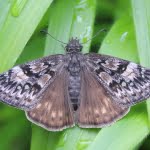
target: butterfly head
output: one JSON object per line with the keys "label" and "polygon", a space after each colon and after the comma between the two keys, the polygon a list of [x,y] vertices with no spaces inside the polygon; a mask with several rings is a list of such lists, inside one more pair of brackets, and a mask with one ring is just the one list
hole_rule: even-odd
{"label": "butterfly head", "polygon": [[80,52],[81,51],[83,46],[80,44],[78,39],[76,38],[72,38],[66,46],[66,51],[69,52]]}

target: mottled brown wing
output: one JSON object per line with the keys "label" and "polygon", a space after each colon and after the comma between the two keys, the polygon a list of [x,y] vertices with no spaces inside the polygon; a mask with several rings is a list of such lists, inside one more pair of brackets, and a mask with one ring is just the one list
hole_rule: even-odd
{"label": "mottled brown wing", "polygon": [[143,67],[135,63],[125,60],[110,56],[92,53],[85,55],[87,65],[90,70],[90,71],[94,73],[97,79],[111,95],[114,101],[120,105],[124,106],[129,107],[143,101],[148,98],[150,97],[150,69],[146,68]]}
{"label": "mottled brown wing", "polygon": [[77,122],[80,127],[88,128],[89,127],[101,127],[105,126],[110,125],[114,122],[121,118],[128,113],[129,109],[130,108],[121,107],[117,104],[114,103],[109,95],[100,83],[97,81],[92,73],[84,68],[84,69],[81,75],[81,100],[79,109],[77,113]]}
{"label": "mottled brown wing", "polygon": [[45,57],[39,59],[20,65],[16,66],[5,72],[1,74],[0,75],[0,101],[1,101],[9,105],[22,109],[26,111],[31,109],[35,107],[35,106],[40,100],[39,96],[40,97],[41,95],[45,90],[49,84],[51,84],[56,77],[59,72],[64,65],[64,55],[54,55]]}
{"label": "mottled brown wing", "polygon": [[33,110],[29,111],[26,112],[27,118],[32,122],[48,130],[53,131],[59,131],[64,129],[65,128],[70,127],[74,125],[73,117],[71,108],[69,104],[69,98],[67,86],[67,72],[63,71],[60,75],[58,75],[56,79],[52,82],[44,93],[42,99]]}

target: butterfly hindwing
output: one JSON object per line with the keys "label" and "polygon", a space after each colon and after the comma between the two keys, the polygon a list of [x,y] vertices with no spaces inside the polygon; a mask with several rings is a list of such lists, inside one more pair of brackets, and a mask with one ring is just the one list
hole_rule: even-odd
{"label": "butterfly hindwing", "polygon": [[132,62],[131,62],[117,58],[104,55],[94,54],[88,54],[86,55],[87,59],[87,63],[91,71],[94,72],[97,77],[97,79],[105,88],[111,95],[115,101],[121,105],[126,106],[131,106],[149,97],[150,97],[150,92],[149,94],[150,88],[150,70]]}
{"label": "butterfly hindwing", "polygon": [[53,82],[53,81],[56,76],[58,71],[63,65],[62,59],[62,55],[53,55],[55,56],[50,56],[40,59],[27,63],[23,65],[17,66],[2,74],[0,74],[0,100],[3,102],[16,107],[24,110],[28,110],[34,107],[36,103],[40,100],[39,97],[50,83]]}
{"label": "butterfly hindwing", "polygon": [[114,102],[113,101],[110,96],[103,87],[97,80],[91,72],[84,68],[82,71],[81,76],[81,90],[80,105],[79,109],[77,113],[77,122],[80,127],[101,127],[105,126],[110,125],[114,122],[123,117],[129,110],[129,108],[120,106]]}
{"label": "butterfly hindwing", "polygon": [[69,96],[67,86],[68,88],[68,83],[67,81],[68,75],[66,71],[64,70],[60,73],[62,74],[57,75],[56,79],[50,84],[44,93],[44,94],[41,101],[37,104],[35,108],[30,111],[26,112],[27,118],[32,122],[47,129],[48,130],[55,131],[59,131],[65,128],[70,127],[74,125],[72,110],[72,109],[69,102]]}

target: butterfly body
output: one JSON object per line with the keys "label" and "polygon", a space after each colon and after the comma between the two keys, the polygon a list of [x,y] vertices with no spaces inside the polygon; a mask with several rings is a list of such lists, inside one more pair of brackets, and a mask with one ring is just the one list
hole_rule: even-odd
{"label": "butterfly body", "polygon": [[17,66],[1,74],[0,75],[0,100],[5,103],[18,108],[24,110],[28,119],[32,122],[48,130],[55,131],[59,131],[77,124],[81,127],[86,128],[104,127],[110,125],[124,116],[129,112],[130,106],[142,101],[146,98],[150,97],[150,70],[139,65],[131,62],[110,56],[93,53],[81,54],[82,46],[77,38],[72,38],[66,46],[66,55],[61,54],[48,56],[37,60],[32,61],[22,65]]}
{"label": "butterfly body", "polygon": [[68,88],[70,99],[70,101],[72,105],[74,111],[78,111],[77,110],[80,104],[80,98],[81,82],[81,71],[83,66],[84,68],[84,56],[81,52],[82,48],[81,44],[80,44],[78,39],[72,39],[68,44],[66,47],[66,54],[65,58],[67,63],[66,64],[66,69],[69,73],[69,83]]}

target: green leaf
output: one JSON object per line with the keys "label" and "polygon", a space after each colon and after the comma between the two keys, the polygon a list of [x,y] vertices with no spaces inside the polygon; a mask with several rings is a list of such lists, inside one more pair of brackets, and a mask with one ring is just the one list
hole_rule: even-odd
{"label": "green leaf", "polygon": [[7,123],[5,121],[5,125],[3,125],[0,129],[1,132],[0,137],[0,149],[3,150],[20,150],[18,149],[24,150],[29,149],[30,137],[31,136],[29,130],[30,132],[30,126],[29,122],[27,125],[27,121],[25,117],[23,117],[23,113],[22,115],[17,115],[17,123],[20,125],[16,125],[16,121],[15,118],[10,118]]}
{"label": "green leaf", "polygon": [[148,0],[140,1],[132,0],[132,6],[133,12],[134,22],[136,33],[137,44],[140,60],[141,64],[142,64],[146,67],[150,67],[150,35],[150,7],[149,2]]}
{"label": "green leaf", "polygon": [[123,59],[129,60],[134,62],[138,62],[139,61],[138,59],[136,43],[134,30],[134,26],[133,21],[131,17],[131,16],[124,15],[119,18],[121,19],[116,20],[115,24],[113,25],[108,34],[104,40],[99,51],[102,54],[107,54],[112,56],[119,57]]}
{"label": "green leaf", "polygon": [[[132,0],[132,5],[134,17],[134,21],[136,33],[137,44],[139,55],[141,65],[145,66],[150,68],[150,7],[149,3],[150,4],[148,0],[140,1],[138,1]],[[150,121],[150,101],[147,101],[147,109],[149,117],[149,123]]]}

